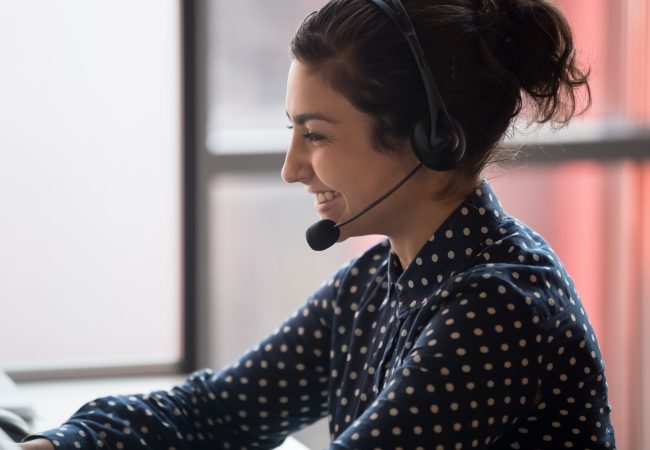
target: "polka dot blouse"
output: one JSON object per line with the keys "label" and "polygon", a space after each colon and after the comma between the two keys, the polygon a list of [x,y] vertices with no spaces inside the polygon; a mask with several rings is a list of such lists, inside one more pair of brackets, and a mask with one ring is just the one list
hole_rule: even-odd
{"label": "polka dot blouse", "polygon": [[86,404],[61,427],[41,434],[60,448],[161,449],[237,449],[274,448],[289,434],[323,417],[328,417],[332,449],[596,449],[615,448],[603,361],[597,340],[573,284],[551,247],[536,233],[505,213],[485,180],[427,241],[412,264],[405,271],[385,241],[345,266],[318,289],[296,313],[256,347],[224,371],[197,370],[183,384],[167,392],[104,398]]}

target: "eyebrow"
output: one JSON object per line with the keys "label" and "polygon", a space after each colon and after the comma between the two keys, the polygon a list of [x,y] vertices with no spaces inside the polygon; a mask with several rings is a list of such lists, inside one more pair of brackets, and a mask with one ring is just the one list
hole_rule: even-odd
{"label": "eyebrow", "polygon": [[[335,124],[339,123],[339,122],[328,118],[318,113],[306,113],[304,114],[300,114],[294,117],[294,122],[299,125],[303,125],[307,122],[311,120],[319,120],[324,121]],[[288,110],[286,114],[290,121],[291,119]]]}

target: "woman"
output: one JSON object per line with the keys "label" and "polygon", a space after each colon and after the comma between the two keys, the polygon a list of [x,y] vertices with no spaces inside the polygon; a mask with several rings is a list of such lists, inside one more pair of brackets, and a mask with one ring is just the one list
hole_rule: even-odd
{"label": "woman", "polygon": [[[201,370],[170,392],[98,399],[81,408],[63,427],[34,436],[23,448],[274,448],[289,434],[327,415],[334,449],[615,448],[603,362],[595,335],[570,278],[545,240],[505,212],[482,174],[512,121],[523,108],[537,122],[567,123],[575,112],[577,88],[588,90],[586,75],[575,65],[571,31],[561,13],[545,0],[407,0],[402,8],[397,1],[333,0],[305,20],[293,39],[286,103],[293,134],[282,173],[284,181],[303,183],[316,198],[316,210],[327,223],[310,234],[310,243],[319,249],[352,236],[383,233],[388,238],[339,270],[287,322],[234,365],[219,373]],[[406,19],[410,19],[425,53],[421,56]]]}

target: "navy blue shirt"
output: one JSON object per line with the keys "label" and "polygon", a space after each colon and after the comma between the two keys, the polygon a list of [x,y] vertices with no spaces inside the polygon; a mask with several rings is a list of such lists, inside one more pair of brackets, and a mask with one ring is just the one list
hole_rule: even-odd
{"label": "navy blue shirt", "polygon": [[221,372],[198,370],[182,385],[165,392],[98,399],[84,406],[60,428],[40,434],[61,448],[243,449],[274,448],[289,434],[327,415],[333,449],[596,449],[615,448],[602,356],[593,330],[573,284],[554,252],[538,234],[504,212],[487,182],[483,181],[429,239],[406,271],[385,240],[345,266],[319,288],[297,312],[257,346]]}

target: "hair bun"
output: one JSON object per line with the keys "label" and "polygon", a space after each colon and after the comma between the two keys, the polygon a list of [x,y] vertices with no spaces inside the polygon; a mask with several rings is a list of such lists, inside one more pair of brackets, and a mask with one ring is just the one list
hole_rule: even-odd
{"label": "hair bun", "polygon": [[567,123],[574,114],[576,107],[576,96],[573,89],[584,86],[588,92],[588,101],[584,109],[590,107],[590,95],[587,80],[588,76],[577,66],[572,31],[564,16],[556,7],[546,0],[482,0],[488,9],[484,13],[497,13],[505,50],[502,54],[502,62],[519,80],[524,91],[533,101],[536,107],[534,120],[538,122],[554,121],[560,123]]}

